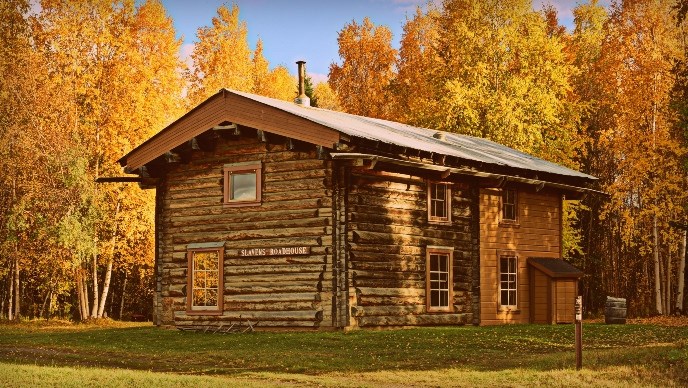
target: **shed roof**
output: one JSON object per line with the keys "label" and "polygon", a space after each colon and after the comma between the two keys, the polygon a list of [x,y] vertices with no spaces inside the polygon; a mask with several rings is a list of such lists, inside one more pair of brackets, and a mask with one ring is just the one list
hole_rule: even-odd
{"label": "shed roof", "polygon": [[[223,122],[228,121],[292,137],[296,139],[332,148],[336,139],[359,138],[452,157],[486,166],[513,168],[530,172],[551,174],[562,177],[591,182],[597,178],[527,154],[485,139],[412,126],[395,122],[312,107],[306,107],[289,102],[227,89],[221,90],[124,156],[118,161],[128,171],[133,171],[196,136]],[[439,131],[444,134],[443,139],[434,137]]]}
{"label": "shed roof", "polygon": [[550,277],[555,278],[578,278],[583,276],[583,272],[577,268],[562,259],[548,258],[536,258],[532,257],[528,259],[528,263],[532,266],[543,272]]}

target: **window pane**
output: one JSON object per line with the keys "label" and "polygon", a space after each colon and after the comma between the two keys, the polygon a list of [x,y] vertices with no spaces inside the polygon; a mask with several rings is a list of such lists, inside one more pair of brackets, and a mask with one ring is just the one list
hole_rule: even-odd
{"label": "window pane", "polygon": [[230,200],[243,201],[256,200],[256,172],[249,173],[231,174],[231,193]]}
{"label": "window pane", "polygon": [[205,298],[205,294],[204,289],[194,289],[193,294],[193,305],[196,306],[204,306]]}
{"label": "window pane", "polygon": [[194,280],[193,284],[194,288],[205,288],[205,282],[206,278],[205,275],[206,275],[204,271],[195,271],[194,276]]}
{"label": "window pane", "polygon": [[434,307],[440,306],[439,293],[439,291],[431,291],[431,306],[436,306]]}
{"label": "window pane", "polygon": [[208,306],[216,306],[218,305],[218,301],[217,296],[218,298],[217,290],[207,290],[206,293],[206,298],[205,305]]}

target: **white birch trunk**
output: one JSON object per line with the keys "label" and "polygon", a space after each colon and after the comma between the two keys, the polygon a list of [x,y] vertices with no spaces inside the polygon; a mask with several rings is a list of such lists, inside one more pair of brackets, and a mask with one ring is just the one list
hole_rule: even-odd
{"label": "white birch trunk", "polygon": [[105,306],[105,303],[109,292],[109,288],[111,280],[112,270],[114,258],[115,247],[117,235],[117,219],[121,203],[117,202],[114,216],[115,224],[112,238],[111,243],[111,251],[108,259],[102,293],[100,300],[100,304],[98,308],[97,317],[102,319]]}

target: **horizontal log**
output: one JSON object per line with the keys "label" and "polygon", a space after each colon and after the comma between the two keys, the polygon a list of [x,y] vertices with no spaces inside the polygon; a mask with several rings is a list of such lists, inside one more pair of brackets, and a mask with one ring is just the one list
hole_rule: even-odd
{"label": "horizontal log", "polygon": [[[289,210],[296,209],[317,208],[327,206],[332,206],[331,198],[325,197],[306,199],[265,202],[257,206],[225,207],[223,205],[222,198],[211,198],[195,198],[187,200],[163,200],[163,206],[166,210],[171,212],[169,216],[182,215],[194,215],[203,214],[203,211],[213,214],[226,213],[224,214],[256,212],[266,210]],[[193,209],[193,211],[188,213],[182,211],[186,209]],[[213,208],[212,210],[202,208]]]}
{"label": "horizontal log", "polygon": [[401,281],[408,280],[408,281],[415,280],[420,280],[425,281],[425,273],[415,272],[402,272],[386,271],[382,272],[378,271],[369,271],[360,269],[352,270],[352,279],[369,279],[373,281],[388,279],[392,279]]}
{"label": "horizontal log", "polygon": [[331,280],[324,281],[304,282],[268,282],[244,283],[225,283],[225,295],[247,295],[276,294],[283,293],[288,294],[297,293],[318,292],[322,291],[327,292],[331,291],[331,286],[322,286],[328,284]]}
{"label": "horizontal log", "polygon": [[225,303],[223,307],[225,311],[272,311],[281,312],[288,311],[309,310],[317,307],[317,302],[312,302],[294,301],[276,302],[241,302]]}
{"label": "horizontal log", "polygon": [[[310,237],[280,238],[276,238],[256,239],[238,242],[234,241],[225,243],[226,249],[239,249],[276,246],[326,246],[331,244],[331,239],[329,240],[323,237]],[[185,252],[189,243],[198,243],[224,241],[221,235],[198,235],[200,236],[187,237],[178,239],[171,237],[165,237],[164,244],[171,244],[173,252]]]}
{"label": "horizontal log", "polygon": [[[197,242],[228,241],[227,246],[244,247],[245,243],[249,243],[258,241],[262,239],[287,239],[289,245],[297,246],[301,244],[293,244],[289,241],[295,241],[300,238],[328,235],[328,227],[310,227],[308,228],[270,229],[251,231],[239,231],[229,232],[223,231],[212,233],[181,233],[171,236],[173,244],[187,244]],[[230,242],[236,242],[231,245]]]}
{"label": "horizontal log", "polygon": [[285,302],[289,301],[294,302],[320,302],[321,298],[319,293],[313,292],[305,292],[301,293],[280,293],[262,294],[240,295],[225,295],[224,300],[225,303],[260,303],[281,302]]}
{"label": "horizontal log", "polygon": [[354,186],[349,190],[349,195],[364,199],[369,198],[383,198],[388,200],[397,201],[402,200],[404,201],[421,202],[425,203],[427,199],[427,193],[423,191],[389,190],[389,189],[379,187],[361,186]]}
{"label": "horizontal log", "polygon": [[383,214],[392,217],[402,217],[423,218],[427,218],[427,209],[423,208],[403,209],[398,209],[381,206],[372,206],[365,204],[359,204],[351,203],[349,207],[349,213]]}
{"label": "horizontal log", "polygon": [[394,316],[366,316],[357,318],[358,325],[362,327],[371,326],[421,326],[444,325],[464,325],[472,322],[472,314],[461,314],[447,313],[445,314],[426,314],[416,315]]}
{"label": "horizontal log", "polygon": [[224,262],[226,270],[231,270],[231,267],[250,264],[251,265],[265,265],[269,266],[280,265],[305,264],[326,264],[328,261],[327,256],[321,255],[309,255],[307,256],[292,256],[270,257],[259,256],[253,257],[242,257],[234,256],[237,258],[225,258]]}
{"label": "horizontal log", "polygon": [[426,301],[424,296],[420,297],[406,297],[384,296],[379,296],[361,295],[357,297],[357,305],[364,306],[397,306],[420,305],[425,305]]}
{"label": "horizontal log", "polygon": [[231,213],[208,214],[192,216],[186,216],[164,217],[162,222],[169,226],[196,225],[204,225],[210,223],[224,223],[228,222],[245,223],[259,223],[267,221],[287,219],[287,218],[296,219],[306,219],[320,217],[315,209],[283,210],[279,209],[260,212],[240,213],[235,212]]}
{"label": "horizontal log", "polygon": [[381,253],[357,252],[352,250],[350,253],[350,261],[372,262],[387,263],[385,262],[394,263],[401,263],[424,264],[426,259],[424,255],[409,255],[389,254]]}
{"label": "horizontal log", "polygon": [[311,284],[316,285],[319,281],[323,279],[323,272],[317,272],[303,273],[295,272],[293,273],[263,274],[248,274],[226,278],[226,284],[233,285],[237,287],[249,287],[253,284],[264,283],[275,283],[282,282],[285,284],[294,284],[301,283],[307,285]]}
{"label": "horizontal log", "polygon": [[254,322],[259,321],[318,321],[321,314],[322,310],[309,309],[300,311],[248,311],[244,310],[232,311],[224,311],[222,315],[217,316],[195,315],[189,315],[184,311],[175,311],[175,322],[180,321],[209,321],[232,320],[240,320],[244,321],[248,318]]}
{"label": "horizontal log", "polygon": [[380,296],[403,297],[425,297],[425,288],[414,289],[410,288],[405,289],[395,288],[363,287],[357,287],[356,290],[357,294],[363,295],[374,296]]}
{"label": "horizontal log", "polygon": [[397,279],[383,278],[379,279],[371,278],[357,277],[353,277],[353,285],[356,287],[376,287],[403,288],[420,288],[425,286],[425,280],[415,280]]}
{"label": "horizontal log", "polygon": [[324,179],[327,175],[327,171],[322,168],[314,170],[309,170],[289,171],[283,172],[263,173],[263,179],[267,187],[271,182],[286,181],[292,182],[302,179],[322,178]]}
{"label": "horizontal log", "polygon": [[401,244],[419,246],[435,245],[438,246],[453,246],[457,249],[462,251],[470,249],[472,242],[468,239],[464,241],[456,239],[441,239],[408,235],[400,234],[393,234],[355,230],[351,232],[352,242],[360,244],[384,244],[388,245],[395,244]]}
{"label": "horizontal log", "polygon": [[360,252],[383,253],[393,254],[412,255],[420,255],[424,248],[416,246],[396,245],[367,244],[349,243],[349,249],[353,252]]}
{"label": "horizontal log", "polygon": [[360,306],[352,307],[352,316],[356,317],[371,316],[401,316],[422,314],[426,313],[426,305],[410,305],[408,306]]}
{"label": "horizontal log", "polygon": [[379,208],[389,209],[414,210],[422,210],[426,209],[426,202],[420,198],[418,201],[398,199],[390,199],[372,196],[357,194],[351,194],[349,197],[349,203],[354,204],[372,206],[376,206]]}
{"label": "horizontal log", "polygon": [[290,160],[283,160],[278,163],[273,162],[269,163],[265,163],[263,169],[265,173],[284,172],[294,171],[315,170],[322,170],[326,169],[326,165],[323,160],[315,159],[294,159]]}
{"label": "horizontal log", "polygon": [[225,277],[248,274],[291,273],[297,272],[306,273],[317,273],[326,271],[326,264],[289,264],[287,265],[272,266],[262,265],[252,265],[234,266],[226,267]]}
{"label": "horizontal log", "polygon": [[455,227],[451,225],[444,226],[436,225],[423,227],[396,225],[386,225],[357,222],[349,225],[350,230],[357,231],[375,232],[389,234],[395,234],[409,236],[425,237],[434,239],[470,241],[472,239],[470,226]]}
{"label": "horizontal log", "polygon": [[330,224],[330,219],[322,217],[302,218],[296,218],[286,217],[286,213],[284,219],[264,220],[260,222],[251,221],[247,222],[234,221],[230,217],[226,217],[226,221],[220,222],[194,223],[192,226],[179,221],[168,223],[170,224],[163,223],[167,232],[173,234],[203,232],[206,233],[221,232],[270,230],[276,228],[284,228],[289,229],[318,227],[322,228]]}
{"label": "horizontal log", "polygon": [[349,221],[353,223],[372,224],[379,224],[387,226],[401,226],[427,228],[443,228],[441,229],[451,228],[459,231],[470,232],[472,227],[472,219],[469,212],[465,215],[460,213],[455,209],[452,215],[452,224],[447,226],[443,225],[432,224],[428,222],[427,211],[423,214],[409,215],[395,215],[387,214],[385,209],[380,208],[379,213],[361,212],[349,212]]}
{"label": "horizontal log", "polygon": [[390,191],[407,191],[411,193],[416,193],[419,195],[426,193],[425,185],[422,186],[414,184],[409,185],[405,183],[388,181],[383,179],[373,179],[363,178],[356,174],[352,174],[350,189],[357,191],[363,191],[369,188]]}
{"label": "horizontal log", "polygon": [[324,178],[304,178],[292,181],[287,180],[279,181],[273,181],[268,184],[264,185],[263,193],[280,192],[291,190],[312,190],[327,189],[331,187],[331,179],[329,175]]}
{"label": "horizontal log", "polygon": [[[240,323],[244,326],[234,326],[237,327],[246,328],[246,320],[239,320],[232,318],[220,318],[210,321],[194,321],[178,319],[172,323],[177,327],[193,327],[198,328],[203,331],[207,330],[211,332],[220,327],[224,330],[228,329],[233,324],[239,325]],[[259,331],[263,328],[280,329],[296,329],[317,328],[323,326],[318,323],[320,322],[304,321],[253,321],[254,327],[255,330]]]}
{"label": "horizontal log", "polygon": [[404,262],[400,263],[394,262],[369,262],[353,261],[350,264],[353,270],[379,271],[384,272],[390,271],[397,272],[420,272],[425,270],[425,264],[423,263]]}

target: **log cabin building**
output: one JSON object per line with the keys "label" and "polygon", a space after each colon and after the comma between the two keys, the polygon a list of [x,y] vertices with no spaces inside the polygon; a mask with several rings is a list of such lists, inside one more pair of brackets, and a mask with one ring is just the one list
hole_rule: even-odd
{"label": "log cabin building", "polygon": [[595,178],[483,139],[310,107],[304,93],[293,103],[222,89],[119,160],[125,171],[145,189],[156,189],[154,323],[167,326],[219,326],[247,318],[261,327],[297,327],[341,329],[394,326],[572,322],[579,271],[561,259],[563,199],[580,197]]}

